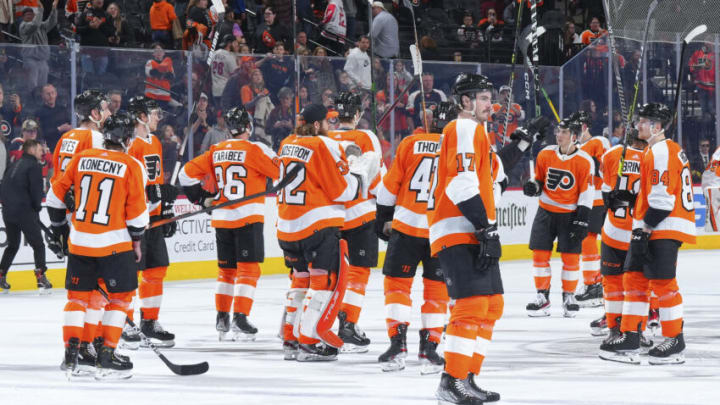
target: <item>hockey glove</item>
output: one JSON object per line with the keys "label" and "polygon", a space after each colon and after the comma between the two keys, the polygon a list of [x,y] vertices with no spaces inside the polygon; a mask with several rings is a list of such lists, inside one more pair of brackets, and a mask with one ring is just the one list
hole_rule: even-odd
{"label": "hockey glove", "polygon": [[542,189],[542,184],[536,180],[528,180],[523,186],[523,191],[524,195],[531,197],[536,197],[541,195]]}
{"label": "hockey glove", "polygon": [[214,199],[217,194],[212,194],[201,187],[203,186],[199,183],[194,185],[184,187],[184,192],[190,202],[197,205],[207,208],[211,206]]}
{"label": "hockey glove", "polygon": [[636,196],[637,195],[627,190],[611,190],[607,195],[605,202],[607,208],[613,211],[625,207],[634,206]]}
{"label": "hockey glove", "polygon": [[510,140],[524,141],[530,144],[533,142],[533,136],[525,128],[519,127],[510,135]]}
{"label": "hockey glove", "polygon": [[50,229],[52,234],[48,240],[48,247],[52,252],[56,254],[59,259],[61,259],[68,254],[68,248],[67,243],[70,229],[69,225],[66,221],[63,225],[51,225]]}
{"label": "hockey glove", "polygon": [[548,131],[551,126],[550,120],[543,116],[538,116],[531,120],[528,126],[528,131],[534,138],[534,142],[542,142],[546,136]]}
{"label": "hockey glove", "polygon": [[75,202],[74,191],[74,187],[71,187],[65,195],[63,199],[64,204],[66,205],[66,209],[70,212],[74,212],[75,210]]}
{"label": "hockey glove", "polygon": [[[161,205],[161,218],[164,219],[172,218],[175,216],[174,213],[173,204],[163,201]],[[162,226],[164,237],[166,238],[170,238],[176,233],[177,229],[177,221],[171,222],[166,224]]]}
{"label": "hockey glove", "polygon": [[485,271],[498,264],[502,251],[501,244],[499,240],[499,235],[496,224],[492,224],[485,228],[474,231],[479,244],[478,263],[478,270]]}
{"label": "hockey glove", "polygon": [[575,212],[570,224],[569,229],[569,235],[571,243],[575,244],[580,243],[585,239],[588,233],[588,227],[589,225],[588,220],[590,212],[590,208],[583,206],[579,206]]}
{"label": "hockey glove", "polygon": [[375,230],[378,238],[388,242],[390,234],[385,232],[385,224],[392,221],[394,212],[394,207],[382,205],[378,204],[376,211]]}
{"label": "hockey glove", "polygon": [[145,189],[148,202],[151,204],[155,204],[161,201],[161,194],[160,185],[158,184],[148,184]]}
{"label": "hockey glove", "polygon": [[179,190],[175,186],[168,184],[162,184],[159,186],[160,190],[160,197],[163,204],[168,204],[172,205],[176,200],[179,194]]}
{"label": "hockey glove", "polygon": [[638,263],[647,264],[651,263],[653,259],[649,249],[649,240],[650,234],[646,232],[641,228],[635,228],[632,232],[629,251],[634,260]]}

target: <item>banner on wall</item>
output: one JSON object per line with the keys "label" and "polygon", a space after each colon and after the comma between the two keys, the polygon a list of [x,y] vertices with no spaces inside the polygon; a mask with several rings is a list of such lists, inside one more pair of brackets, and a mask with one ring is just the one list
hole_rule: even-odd
{"label": "banner on wall", "polygon": [[[213,261],[217,259],[215,233],[210,216],[206,214],[201,215],[178,221],[177,233],[166,241],[171,263],[206,261]],[[496,215],[501,242],[506,245],[527,244],[533,220],[538,208],[538,199],[525,196],[521,190],[510,189],[505,192],[501,202],[496,208]],[[266,257],[283,257],[276,237],[277,207],[275,198],[266,198],[266,211],[264,237]],[[11,269],[16,270],[28,270],[34,268],[32,250],[23,237],[20,248]],[[701,187],[694,187],[697,235],[707,234],[704,229],[706,213],[705,202]],[[176,215],[199,210],[199,208],[184,198],[179,198],[174,206]],[[65,268],[65,260],[61,261],[46,247],[47,268]],[[0,249],[4,250],[7,245],[7,237],[1,215],[0,217]],[[41,221],[46,224],[50,223],[46,210],[42,209],[40,216]],[[386,245],[381,241],[380,247],[383,251]]]}

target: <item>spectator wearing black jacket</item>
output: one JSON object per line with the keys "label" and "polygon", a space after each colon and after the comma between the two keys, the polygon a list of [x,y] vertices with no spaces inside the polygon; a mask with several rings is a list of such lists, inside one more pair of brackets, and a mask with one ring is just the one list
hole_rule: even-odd
{"label": "spectator wearing black jacket", "polygon": [[[103,10],[104,0],[92,0],[92,7],[85,10],[77,19],[77,31],[80,37],[80,45],[90,47],[109,47],[111,38],[116,37],[116,29],[112,22],[112,17]],[[81,59],[81,65],[84,72],[101,75],[107,71],[108,61],[107,49],[93,49],[91,48],[82,50]]]}
{"label": "spectator wearing black jacket", "polygon": [[265,54],[272,51],[276,43],[280,42],[284,43],[285,49],[291,49],[291,41],[290,32],[287,27],[279,22],[275,10],[271,7],[266,7],[264,13],[264,23],[258,26],[255,32],[255,53],[261,54]]}
{"label": "spectator wearing black jacket", "polygon": [[20,232],[24,235],[27,242],[32,248],[34,253],[35,273],[37,280],[38,288],[48,289],[53,287],[45,276],[46,269],[45,246],[41,231],[39,214],[44,193],[42,170],[39,160],[42,156],[43,149],[41,144],[35,140],[27,140],[23,146],[23,156],[8,167],[3,178],[1,195],[2,201],[2,214],[7,236],[7,245],[0,261],[0,283],[3,289],[11,288],[6,283],[6,275],[18,251],[20,244]]}

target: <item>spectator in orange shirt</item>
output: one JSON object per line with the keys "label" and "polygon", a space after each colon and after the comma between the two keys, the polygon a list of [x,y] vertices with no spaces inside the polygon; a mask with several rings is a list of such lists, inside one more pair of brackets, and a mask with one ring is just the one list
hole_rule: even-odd
{"label": "spectator in orange shirt", "polygon": [[584,31],[581,35],[581,40],[582,44],[586,46],[591,44],[592,41],[605,35],[607,31],[601,28],[600,21],[598,17],[592,17],[590,24],[589,29]]}
{"label": "spectator in orange shirt", "polygon": [[171,33],[173,21],[177,19],[173,6],[165,0],[154,0],[154,2],[150,9],[149,15],[153,41],[161,43],[165,49],[173,49],[173,38]]}

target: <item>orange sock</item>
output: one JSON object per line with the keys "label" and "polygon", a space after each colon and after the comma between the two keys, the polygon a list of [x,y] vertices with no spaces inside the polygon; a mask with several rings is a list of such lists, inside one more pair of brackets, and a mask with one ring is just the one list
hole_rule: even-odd
{"label": "orange sock", "polygon": [[585,285],[591,285],[600,282],[601,278],[600,267],[600,257],[597,244],[597,233],[588,233],[588,236],[582,241],[582,266],[583,280]]}
{"label": "orange sock", "polygon": [[561,258],[563,263],[562,276],[561,275],[563,292],[573,293],[574,294],[577,287],[579,276],[579,263],[580,259],[579,254],[565,253],[561,253]]}
{"label": "orange sock", "polygon": [[440,343],[446,320],[447,306],[449,299],[446,284],[442,281],[437,281],[423,278],[423,293],[424,303],[421,308],[422,329],[430,331],[429,341]]}
{"label": "orange sock", "polygon": [[85,314],[83,334],[81,341],[89,343],[98,335],[97,331],[103,315],[103,310],[107,302],[101,294],[97,290],[93,290],[91,293],[87,309]]}
{"label": "orange sock", "polygon": [[504,300],[502,294],[497,294],[489,296],[489,300],[488,309],[486,318],[481,320],[479,327],[472,359],[470,370],[475,375],[479,374],[483,363],[487,353],[487,349],[490,343],[495,323],[502,316],[504,305]]}
{"label": "orange sock", "polygon": [[608,275],[603,277],[603,284],[606,319],[608,328],[612,328],[617,325],[616,318],[622,316],[624,299],[623,275]]}
{"label": "orange sock", "polygon": [[385,309],[388,334],[391,338],[397,334],[397,325],[402,324],[410,325],[411,311],[412,303],[411,296],[412,278],[404,278],[385,276],[384,283]]}
{"label": "orange sock", "polygon": [[158,267],[154,268],[149,268],[141,272],[142,276],[138,291],[141,304],[140,307],[141,319],[156,320],[158,319],[163,293],[163,279],[166,277],[167,267]]}
{"label": "orange sock", "polygon": [[449,323],[447,327],[444,357],[446,362],[445,371],[452,376],[459,379],[465,379],[470,371],[478,333],[479,326],[482,319],[486,319],[489,305],[489,300],[488,296],[474,296],[472,297],[457,299],[456,304],[452,311]]}
{"label": "orange sock", "polygon": [[550,290],[551,276],[552,275],[549,261],[550,261],[551,251],[541,250],[533,250],[533,258],[534,278],[536,290]]}
{"label": "orange sock", "polygon": [[102,321],[103,336],[104,340],[104,345],[110,347],[116,347],[122,332],[122,329],[125,323],[126,312],[136,291],[131,292],[117,293],[108,292],[109,302],[106,306]]}
{"label": "orange sock", "polygon": [[73,291],[67,290],[67,296],[68,300],[64,308],[63,338],[66,348],[71,337],[81,339],[83,335],[85,313],[90,301],[91,291]]}
{"label": "orange sock", "polygon": [[237,277],[235,282],[234,295],[234,303],[233,312],[249,315],[254,301],[254,294],[261,271],[259,264],[255,262],[249,263],[237,262]]}
{"label": "orange sock", "polygon": [[221,312],[230,312],[232,306],[234,290],[234,286],[236,278],[237,268],[219,268],[219,269],[216,287],[215,301],[216,305],[216,311]]}
{"label": "orange sock", "polygon": [[675,278],[664,280],[654,279],[650,281],[650,288],[658,296],[659,306],[660,320],[662,328],[662,333],[664,337],[675,337],[682,332],[683,320],[683,301]]}
{"label": "orange sock", "polygon": [[646,326],[649,309],[649,280],[639,271],[626,271],[623,276],[624,298],[621,326],[621,332],[634,332],[638,330],[639,323],[643,331]]}
{"label": "orange sock", "polygon": [[370,274],[370,269],[368,268],[355,266],[350,265],[349,269],[347,289],[340,310],[346,313],[348,322],[357,323],[361,312],[366,288]]}

